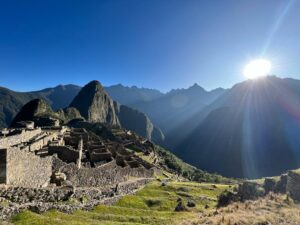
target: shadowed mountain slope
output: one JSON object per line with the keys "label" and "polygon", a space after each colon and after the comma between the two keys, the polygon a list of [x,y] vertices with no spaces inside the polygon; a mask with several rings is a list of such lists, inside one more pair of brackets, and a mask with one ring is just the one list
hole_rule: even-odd
{"label": "shadowed mountain slope", "polygon": [[70,107],[75,107],[88,122],[98,122],[103,123],[114,126],[119,126],[120,124],[117,116],[115,110],[113,101],[103,88],[99,81],[92,81],[84,86],[73,100],[70,105]]}
{"label": "shadowed mountain slope", "polygon": [[142,136],[154,141],[160,144],[164,139],[163,134],[154,126],[150,120],[145,114],[126,106],[118,104],[119,103],[113,101],[98,81],[92,81],[83,87],[79,93],[74,99],[70,105],[70,107],[76,108],[87,121],[92,122],[98,122],[107,124],[113,126],[121,126],[127,129],[135,132]]}
{"label": "shadowed mountain slope", "polygon": [[165,94],[163,94],[156,90],[132,87],[130,88],[119,85],[108,87],[106,89],[114,99],[122,104],[127,105],[140,111],[148,115],[155,125],[161,128],[164,133],[167,133],[172,131],[194,115],[200,111],[209,104],[225,92],[225,90],[221,88],[216,89],[211,91],[207,91],[195,83],[194,85],[186,89],[180,89],[172,90]]}
{"label": "shadowed mountain slope", "polygon": [[[267,77],[256,80],[250,80],[236,85],[206,109],[204,111],[198,120],[194,119],[198,124],[182,142],[177,145],[175,152],[185,160],[194,165],[212,172],[217,172],[227,176],[255,178],[265,176],[277,175],[289,169],[293,169],[300,166],[300,142],[298,136],[300,129],[300,81],[289,79],[282,79],[274,77]],[[201,123],[201,118],[206,112],[208,115]]]}

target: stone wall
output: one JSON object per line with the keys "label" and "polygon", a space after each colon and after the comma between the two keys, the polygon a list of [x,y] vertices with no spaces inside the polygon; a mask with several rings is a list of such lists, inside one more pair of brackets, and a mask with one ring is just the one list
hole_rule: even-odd
{"label": "stone wall", "polygon": [[38,129],[30,130],[23,130],[19,131],[21,132],[15,131],[19,133],[17,133],[14,135],[9,136],[1,138],[0,141],[0,148],[6,148],[17,145],[24,142],[27,142],[35,136],[41,133],[42,132],[41,128],[36,128]]}
{"label": "stone wall", "polygon": [[46,133],[44,132],[37,137],[32,140],[31,141],[28,145],[28,147],[30,151],[34,151],[39,150],[45,146],[46,146],[54,140],[58,138],[58,134],[56,133]]}
{"label": "stone wall", "polygon": [[101,152],[103,153],[95,152],[91,152],[90,154],[90,158],[92,162],[106,161],[110,161],[112,159],[112,155],[111,153],[107,151],[108,152]]}
{"label": "stone wall", "polygon": [[287,177],[287,188],[286,186],[287,193],[289,193],[292,199],[297,200],[295,201],[300,201],[300,174],[296,172],[292,171],[289,171]]}
{"label": "stone wall", "polygon": [[122,167],[118,166],[114,160],[106,165],[94,168],[85,168],[83,167],[79,169],[77,167],[74,163],[67,164],[63,162],[58,158],[54,157],[54,171],[58,171],[63,173],[67,175],[67,180],[71,182],[75,186],[82,187],[86,186],[93,187],[99,187],[115,185],[121,182],[127,181],[130,177],[143,178],[151,178],[153,175],[153,170],[148,170],[142,167],[138,168]]}
{"label": "stone wall", "polygon": [[69,146],[49,146],[48,149],[49,154],[54,155],[52,154],[57,154],[58,158],[68,163],[74,162],[75,163],[76,163],[79,157],[79,151],[76,150]]}
{"label": "stone wall", "polygon": [[7,151],[7,184],[11,185],[27,187],[39,187],[47,185],[50,181],[50,178],[52,174],[52,157],[41,158],[33,153],[21,150],[17,148],[8,148]]}
{"label": "stone wall", "polygon": [[7,171],[6,167],[7,149],[0,149],[0,183],[6,184],[4,183],[6,183],[6,171]]}

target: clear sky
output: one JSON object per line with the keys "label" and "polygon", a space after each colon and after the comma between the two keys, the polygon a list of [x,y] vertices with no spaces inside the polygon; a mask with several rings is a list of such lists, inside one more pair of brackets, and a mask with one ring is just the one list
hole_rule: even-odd
{"label": "clear sky", "polygon": [[282,77],[300,78],[300,0],[134,0],[0,0],[0,85],[16,90],[34,90],[57,85],[70,83],[82,85],[93,79],[99,80],[105,85],[117,84],[132,85],[154,88],[166,91],[172,88],[186,87],[196,83],[207,89],[219,87],[228,87],[244,79],[242,73],[244,65],[253,58],[264,57],[272,61],[273,66],[272,73]]}

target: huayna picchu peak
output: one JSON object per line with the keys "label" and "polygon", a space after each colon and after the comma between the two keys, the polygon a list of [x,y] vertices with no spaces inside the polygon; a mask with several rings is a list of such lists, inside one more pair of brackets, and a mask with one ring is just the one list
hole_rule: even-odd
{"label": "huayna picchu peak", "polygon": [[113,101],[103,88],[99,81],[92,81],[84,86],[73,100],[69,106],[78,109],[81,114],[87,121],[92,122],[96,122],[105,123],[114,126],[119,126],[120,124],[117,116],[115,112],[114,105]]}

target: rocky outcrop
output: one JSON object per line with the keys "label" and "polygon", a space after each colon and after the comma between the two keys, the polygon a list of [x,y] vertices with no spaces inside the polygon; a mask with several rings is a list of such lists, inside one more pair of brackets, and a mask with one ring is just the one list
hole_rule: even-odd
{"label": "rocky outcrop", "polygon": [[116,102],[114,103],[115,107],[115,110],[118,116],[121,126],[128,130],[131,130],[144,137],[148,139],[157,143],[161,143],[164,139],[164,135],[162,133],[159,128],[154,127],[154,126],[149,118],[145,114],[124,105],[121,105]]}
{"label": "rocky outcrop", "polygon": [[24,121],[34,121],[36,126],[45,126],[45,124],[49,124],[54,123],[55,120],[59,120],[60,122],[67,123],[72,120],[77,119],[83,119],[83,117],[81,116],[79,111],[75,108],[71,107],[63,109],[61,109],[56,112],[53,111],[51,107],[45,100],[41,99],[34,99],[23,106],[20,111],[16,116],[13,121],[11,125],[13,127],[17,126],[19,122]]}
{"label": "rocky outcrop", "polygon": [[11,126],[15,126],[18,122],[23,121],[33,120],[36,118],[42,117],[45,116],[50,116],[57,117],[57,115],[55,113],[45,100],[39,99],[34,99],[23,106],[20,111],[16,116],[13,121],[12,120]]}
{"label": "rocky outcrop", "polygon": [[114,106],[113,101],[103,88],[99,81],[92,81],[83,87],[81,90],[71,103],[70,106],[76,108],[85,119],[90,122],[98,122],[114,126],[119,126],[120,124],[117,116],[115,110]]}
{"label": "rocky outcrop", "polygon": [[77,119],[83,119],[83,118],[80,113],[76,108],[72,107],[68,107],[68,108],[58,110],[58,112],[57,112],[62,120],[65,122],[63,123],[67,123],[72,120]]}

